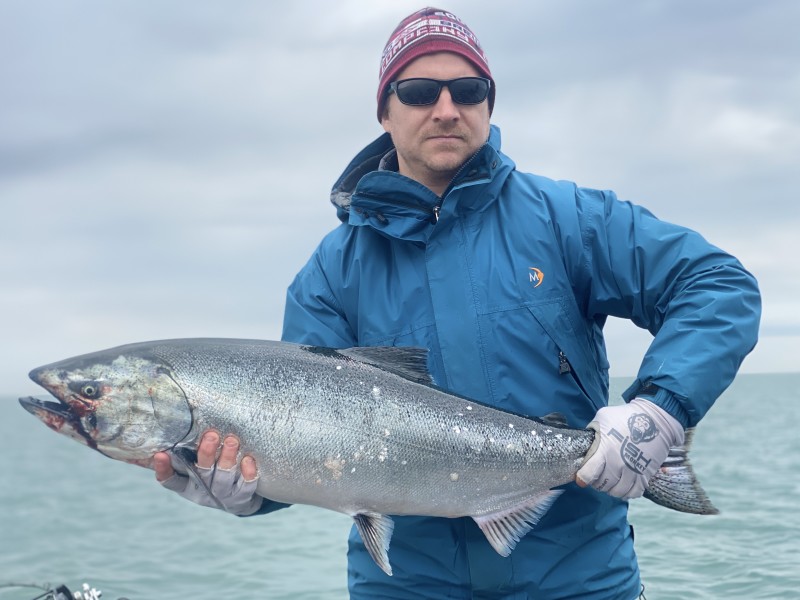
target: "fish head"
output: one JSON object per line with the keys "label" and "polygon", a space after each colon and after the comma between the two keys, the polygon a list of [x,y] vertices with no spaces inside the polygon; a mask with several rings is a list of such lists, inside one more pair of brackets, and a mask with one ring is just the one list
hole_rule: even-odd
{"label": "fish head", "polygon": [[29,373],[30,378],[51,393],[57,402],[29,397],[20,399],[21,405],[51,428],[112,458],[144,466],[151,466],[153,454],[173,447],[190,433],[192,422],[191,407],[182,388],[175,380],[169,366],[155,357],[110,350],[73,358],[37,368]]}

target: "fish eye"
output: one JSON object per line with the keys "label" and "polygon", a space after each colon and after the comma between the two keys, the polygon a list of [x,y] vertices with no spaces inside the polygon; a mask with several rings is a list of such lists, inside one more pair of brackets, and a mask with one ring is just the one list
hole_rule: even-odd
{"label": "fish eye", "polygon": [[82,385],[80,392],[84,397],[91,399],[97,398],[100,394],[100,385],[96,382],[87,382]]}

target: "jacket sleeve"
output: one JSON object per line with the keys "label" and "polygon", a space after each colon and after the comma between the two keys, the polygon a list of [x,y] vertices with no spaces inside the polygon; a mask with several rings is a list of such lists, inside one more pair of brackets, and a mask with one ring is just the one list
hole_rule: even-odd
{"label": "jacket sleeve", "polygon": [[577,189],[577,204],[581,234],[583,265],[577,267],[588,290],[585,309],[591,318],[606,315],[629,319],[652,333],[654,338],[643,359],[635,382],[623,395],[626,401],[637,395],[645,395],[678,419],[686,427],[695,426],[732,381],[743,360],[756,344],[761,308],[760,296],[756,280],[737,259],[709,243],[696,232],[659,220],[644,208],[617,199],[611,192]]}
{"label": "jacket sleeve", "polygon": [[334,348],[345,348],[357,345],[357,339],[344,313],[332,290],[326,273],[323,246],[320,246],[308,262],[298,274],[288,289],[285,307],[282,340],[297,343]]}
{"label": "jacket sleeve", "polygon": [[[298,274],[288,289],[285,308],[282,341],[334,348],[344,348],[356,345],[356,339],[328,284],[322,265],[322,252],[319,248]],[[260,509],[255,514],[264,514],[290,506],[284,503],[276,502],[265,498]]]}

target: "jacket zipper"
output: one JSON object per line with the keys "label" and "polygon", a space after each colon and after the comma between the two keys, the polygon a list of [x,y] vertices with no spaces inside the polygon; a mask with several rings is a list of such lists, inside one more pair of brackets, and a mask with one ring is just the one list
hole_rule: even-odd
{"label": "jacket zipper", "polygon": [[559,350],[558,358],[559,362],[559,375],[569,374],[582,392],[591,401],[592,399],[588,392],[581,382],[577,375],[572,368],[565,353],[561,350]]}
{"label": "jacket zipper", "polygon": [[452,189],[454,183],[466,168],[484,148],[488,144],[488,140],[466,161],[462,165],[452,178],[444,192],[439,198],[439,202],[434,207],[434,214],[435,222],[438,222],[441,208],[444,199]]}
{"label": "jacket zipper", "polygon": [[[405,202],[395,200],[391,200],[391,205],[412,209],[419,210],[432,216],[435,222],[438,220],[441,203],[438,203],[430,209],[426,209],[419,204],[415,203]],[[368,194],[362,192],[360,195],[364,197],[383,202],[387,202],[387,200],[382,196]],[[359,208],[355,208],[356,212],[363,214],[368,217],[367,212]]]}
{"label": "jacket zipper", "polygon": [[[462,165],[453,177],[442,195],[438,197],[438,201],[431,209],[427,211],[418,204],[392,200],[392,204],[402,207],[421,210],[428,213],[432,216],[434,223],[438,223],[440,213],[444,198],[448,194],[452,188],[453,184],[465,169],[487,144],[488,142],[483,145],[466,161]],[[384,197],[361,193],[366,197],[378,200],[385,201]],[[355,209],[359,212],[364,212],[359,209]]]}

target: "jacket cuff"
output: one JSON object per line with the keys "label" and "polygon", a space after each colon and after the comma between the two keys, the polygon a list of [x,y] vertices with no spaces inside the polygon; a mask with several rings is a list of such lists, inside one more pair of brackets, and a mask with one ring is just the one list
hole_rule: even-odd
{"label": "jacket cuff", "polygon": [[636,397],[645,399],[660,407],[672,416],[686,429],[689,425],[689,416],[678,396],[666,389],[658,386],[649,380],[642,382],[637,379],[622,395],[625,401],[628,402]]}

